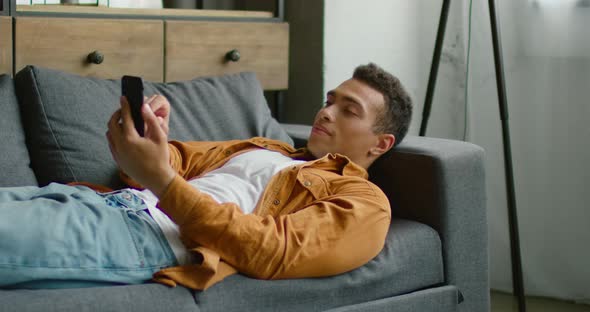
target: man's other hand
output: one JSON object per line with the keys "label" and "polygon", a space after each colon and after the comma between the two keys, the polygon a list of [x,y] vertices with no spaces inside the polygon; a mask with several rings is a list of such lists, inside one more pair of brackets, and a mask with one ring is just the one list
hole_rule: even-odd
{"label": "man's other hand", "polygon": [[167,100],[161,96],[152,96],[145,101],[141,108],[141,112],[145,122],[145,132],[143,138],[138,134],[133,123],[130,110],[130,106],[124,96],[120,98],[121,108],[114,113],[108,123],[107,137],[113,157],[123,172],[158,196],[162,195],[176,174],[169,163],[169,153],[167,141],[170,106]]}
{"label": "man's other hand", "polygon": [[158,122],[160,126],[168,137],[169,131],[170,103],[163,95],[155,94],[148,98],[146,96],[144,99],[144,103],[150,106],[151,109],[157,118]]}

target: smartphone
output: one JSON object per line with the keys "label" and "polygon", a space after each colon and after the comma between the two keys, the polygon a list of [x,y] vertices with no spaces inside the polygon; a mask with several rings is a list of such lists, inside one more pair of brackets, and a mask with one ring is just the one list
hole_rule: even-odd
{"label": "smartphone", "polygon": [[130,105],[132,118],[134,122],[135,127],[140,136],[144,136],[144,121],[142,117],[141,111],[141,107],[143,103],[143,83],[142,78],[134,76],[124,75],[121,80],[122,82],[122,95],[126,97],[128,102]]}

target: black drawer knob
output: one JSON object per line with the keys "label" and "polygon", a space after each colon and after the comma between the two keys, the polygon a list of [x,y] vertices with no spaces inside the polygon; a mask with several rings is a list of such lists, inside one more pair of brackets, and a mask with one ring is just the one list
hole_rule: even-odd
{"label": "black drawer knob", "polygon": [[97,64],[101,64],[104,60],[104,56],[101,52],[97,51],[94,51],[87,56],[87,61],[90,63]]}
{"label": "black drawer knob", "polygon": [[226,53],[226,60],[233,62],[235,62],[239,61],[241,56],[239,51],[236,49],[234,49]]}

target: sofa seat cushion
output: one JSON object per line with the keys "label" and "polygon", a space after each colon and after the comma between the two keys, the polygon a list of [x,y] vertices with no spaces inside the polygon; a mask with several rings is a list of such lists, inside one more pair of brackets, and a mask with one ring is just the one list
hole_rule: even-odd
{"label": "sofa seat cushion", "polygon": [[408,220],[398,219],[392,221],[385,247],[379,255],[362,267],[344,274],[325,278],[301,279],[267,281],[252,279],[239,274],[231,276],[203,292],[196,292],[195,296],[201,311],[312,311],[323,310],[385,298],[408,293],[434,285],[443,283],[444,279],[440,240],[436,231],[426,225]]}
{"label": "sofa seat cushion", "polygon": [[0,75],[0,140],[2,147],[0,154],[0,187],[31,185],[38,185],[35,176],[30,166],[30,160],[25,140],[25,134],[21,122],[21,116],[19,108],[12,78],[7,75]]}
{"label": "sofa seat cushion", "polygon": [[0,290],[0,312],[56,312],[71,311],[84,312],[97,311],[155,312],[168,311],[183,312],[198,311],[195,305],[194,298],[188,289],[180,287],[172,288],[159,284],[101,287],[89,288],[67,289],[21,290]]}
{"label": "sofa seat cushion", "polygon": [[[105,136],[108,119],[119,106],[121,91],[120,80],[109,80],[85,77],[44,68],[29,66],[21,70],[15,77],[16,88],[21,110],[25,112],[23,120],[32,166],[40,185],[57,182],[85,181],[117,188],[122,186],[115,163],[112,159]],[[254,136],[264,136],[292,143],[291,139],[271,115],[259,83],[254,73],[241,73],[225,76],[200,78],[189,81],[172,83],[144,83],[144,95],[148,96],[157,93],[165,95],[171,102],[170,139],[183,140],[216,140],[245,139]]]}
{"label": "sofa seat cushion", "polygon": [[459,298],[460,297],[458,289],[452,285],[445,285],[447,286],[435,287],[426,289],[403,295],[376,300],[374,301],[331,309],[324,312],[348,312],[369,311],[378,312],[376,311],[415,312],[431,311],[442,312],[453,312],[458,311],[460,301]]}
{"label": "sofa seat cushion", "polygon": [[385,246],[380,254],[361,268],[334,277],[267,281],[254,279],[238,274],[229,277],[205,291],[192,292],[183,287],[169,288],[165,286],[153,284],[75,289],[47,290],[0,290],[0,302],[9,302],[2,311],[137,311],[145,312],[160,311],[319,311],[352,305],[412,293],[419,290],[442,284],[444,279],[439,235],[431,228],[418,222],[401,219],[393,219]]}

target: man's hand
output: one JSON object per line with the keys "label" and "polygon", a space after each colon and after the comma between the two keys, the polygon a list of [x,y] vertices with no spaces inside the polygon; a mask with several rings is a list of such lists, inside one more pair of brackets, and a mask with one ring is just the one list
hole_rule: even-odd
{"label": "man's hand", "polygon": [[170,108],[170,104],[167,99],[163,95],[155,94],[148,98],[146,96],[144,99],[144,103],[150,106],[151,109],[157,118],[161,128],[165,133],[167,137],[169,133],[169,122]]}
{"label": "man's hand", "polygon": [[164,97],[156,95],[147,99],[142,106],[141,112],[145,122],[145,132],[143,138],[138,134],[133,123],[129,105],[125,97],[121,97],[121,109],[117,110],[109,120],[107,136],[112,155],[114,159],[122,170],[133,179],[153,192],[156,196],[161,196],[176,174],[169,163],[169,153],[167,141],[170,106],[168,102]]}

